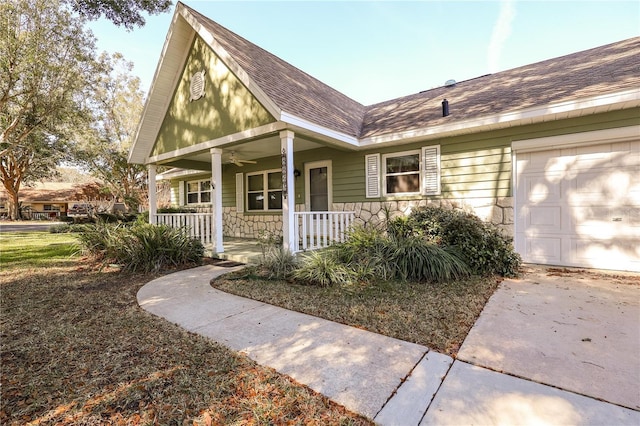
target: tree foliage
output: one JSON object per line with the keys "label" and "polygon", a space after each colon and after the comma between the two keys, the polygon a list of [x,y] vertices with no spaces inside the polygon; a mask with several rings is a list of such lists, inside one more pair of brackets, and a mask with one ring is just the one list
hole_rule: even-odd
{"label": "tree foliage", "polygon": [[97,78],[93,88],[91,105],[94,117],[90,131],[80,138],[74,152],[76,161],[101,181],[109,192],[115,196],[114,200],[122,200],[130,210],[136,211],[145,196],[144,190],[146,186],[146,168],[141,165],[128,163],[128,152],[135,137],[138,122],[142,113],[144,95],[140,88],[140,79],[131,74],[133,64],[125,60],[121,54],[108,55],[103,53],[99,59],[103,73]]}
{"label": "tree foliage", "polygon": [[23,183],[46,176],[53,171],[56,163],[68,151],[67,145],[79,127],[86,123],[88,116],[85,100],[87,88],[91,87],[91,80],[96,73],[95,62],[95,41],[91,33],[85,30],[83,21],[61,6],[59,0],[16,0],[8,2],[0,2],[0,113],[0,178],[10,197],[12,218],[18,217],[18,191]]}
{"label": "tree foliage", "polygon": [[171,0],[67,0],[74,10],[83,16],[89,19],[94,20],[103,16],[118,26],[123,26],[130,30],[135,26],[144,26],[145,20],[142,14],[144,12],[152,15],[162,13],[168,11],[172,4]]}

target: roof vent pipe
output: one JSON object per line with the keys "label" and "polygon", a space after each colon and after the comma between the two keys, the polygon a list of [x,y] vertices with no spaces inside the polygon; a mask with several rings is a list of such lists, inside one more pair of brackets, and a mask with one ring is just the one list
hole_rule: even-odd
{"label": "roof vent pipe", "polygon": [[442,116],[445,117],[449,115],[449,104],[446,98],[442,102]]}

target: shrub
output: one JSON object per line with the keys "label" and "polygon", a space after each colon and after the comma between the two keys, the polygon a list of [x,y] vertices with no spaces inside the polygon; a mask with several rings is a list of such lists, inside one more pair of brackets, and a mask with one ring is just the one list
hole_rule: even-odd
{"label": "shrub", "polygon": [[84,232],[85,226],[81,224],[62,223],[62,224],[53,225],[49,227],[49,233],[73,233]]}
{"label": "shrub", "polygon": [[386,280],[390,279],[395,276],[394,268],[390,260],[390,255],[393,249],[388,238],[383,231],[375,227],[362,227],[353,227],[349,232],[345,242],[335,245],[334,248],[336,255],[341,262],[349,266],[355,271],[357,279],[364,281],[369,281],[375,278]]}
{"label": "shrub", "polygon": [[340,261],[334,250],[332,248],[317,251],[313,251],[303,256],[300,262],[300,266],[293,272],[292,277],[297,280],[305,284],[327,287],[333,285],[350,285],[355,277],[354,271]]}
{"label": "shrub", "polygon": [[282,247],[273,247],[268,250],[264,256],[261,266],[269,272],[269,278],[274,279],[288,279],[297,266],[297,259],[290,251],[286,250]]}
{"label": "shrub", "polygon": [[167,226],[159,226],[147,224],[135,224],[131,226],[126,226],[122,224],[111,224],[99,223],[93,226],[87,226],[84,232],[80,234],[79,239],[82,246],[86,251],[105,263],[113,263],[122,265],[124,270],[149,272],[171,267],[200,263],[204,254],[204,248],[199,240],[192,238],[182,229],[174,229]]}
{"label": "shrub", "polygon": [[428,206],[414,210],[404,222],[397,219],[393,220],[387,230],[396,238],[401,238],[409,235],[416,236],[424,236],[429,241],[444,247],[454,247],[471,268],[472,272],[479,275],[496,274],[504,276],[516,276],[521,262],[520,256],[515,252],[510,238],[504,236],[498,228],[494,225],[484,222],[475,215],[459,210],[448,209]]}
{"label": "shrub", "polygon": [[394,239],[394,249],[391,256],[391,261],[395,268],[397,278],[410,281],[446,282],[470,276],[470,268],[459,256],[456,252],[448,248],[443,248],[433,243],[427,242],[424,238],[417,236],[409,236],[404,238]]}

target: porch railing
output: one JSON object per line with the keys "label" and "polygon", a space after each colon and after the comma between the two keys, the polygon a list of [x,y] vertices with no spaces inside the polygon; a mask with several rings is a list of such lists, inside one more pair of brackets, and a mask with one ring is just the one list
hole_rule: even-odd
{"label": "porch railing", "polygon": [[[294,252],[319,249],[327,247],[334,243],[345,241],[347,231],[354,221],[355,212],[294,212]],[[165,225],[175,228],[185,228],[190,236],[200,239],[203,245],[213,244],[213,222],[211,213],[160,213],[155,215],[155,224]]]}
{"label": "porch railing", "polygon": [[212,215],[209,213],[161,213],[155,215],[155,223],[159,225],[166,225],[175,228],[185,228],[191,237],[198,238],[204,245],[213,243],[213,226]]}
{"label": "porch railing", "polygon": [[294,229],[294,239],[297,243],[298,251],[313,250],[324,248],[329,246],[334,243],[343,242],[346,238],[346,232],[353,222],[355,218],[355,213],[342,211],[334,212],[319,212],[298,212],[294,213],[294,220],[297,225]]}

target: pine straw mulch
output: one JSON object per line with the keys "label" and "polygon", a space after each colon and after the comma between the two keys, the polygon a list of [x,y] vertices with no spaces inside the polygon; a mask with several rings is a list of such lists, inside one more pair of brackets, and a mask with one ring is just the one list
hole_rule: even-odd
{"label": "pine straw mulch", "polygon": [[147,424],[180,425],[189,424],[370,424],[369,422],[292,380],[202,337],[187,332],[140,309],[136,301],[137,290],[155,276],[94,269],[80,259],[71,266],[50,265],[37,268],[4,268],[0,272],[1,318],[1,389],[0,424],[35,424],[128,425]]}

